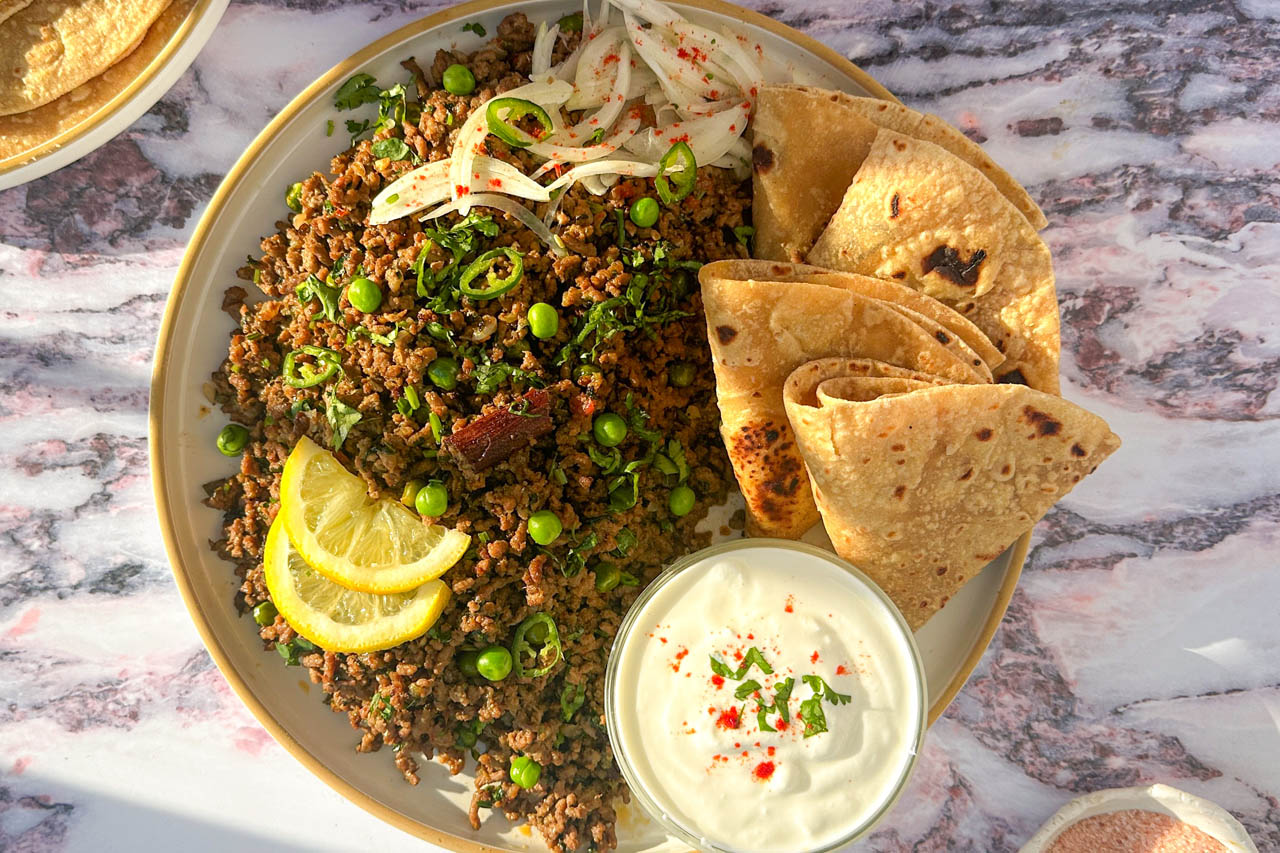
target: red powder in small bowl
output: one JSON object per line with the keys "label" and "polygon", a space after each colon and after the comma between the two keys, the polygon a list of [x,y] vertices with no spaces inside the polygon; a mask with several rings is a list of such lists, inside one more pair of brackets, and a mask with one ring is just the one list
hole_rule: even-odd
{"label": "red powder in small bowl", "polygon": [[1227,848],[1220,842],[1198,829],[1163,813],[1132,809],[1089,817],[1073,824],[1056,837],[1045,853],[1227,853]]}

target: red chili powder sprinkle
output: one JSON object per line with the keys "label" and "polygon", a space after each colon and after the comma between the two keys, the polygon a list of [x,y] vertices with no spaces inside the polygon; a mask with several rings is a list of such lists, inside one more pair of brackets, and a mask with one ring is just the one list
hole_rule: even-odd
{"label": "red chili powder sprinkle", "polygon": [[767,753],[770,757],[774,756],[776,751],[775,747],[771,746],[767,748]]}
{"label": "red chili powder sprinkle", "polygon": [[741,724],[738,708],[736,706],[728,709],[720,714],[716,722],[717,726],[727,730],[735,730],[739,728]]}
{"label": "red chili powder sprinkle", "polygon": [[745,758],[749,757],[749,751],[745,751],[745,750],[741,753],[741,757]]}
{"label": "red chili powder sprinkle", "polygon": [[838,665],[836,672],[837,675],[845,675],[849,674],[848,669],[843,665]]}
{"label": "red chili powder sprinkle", "polygon": [[659,637],[660,642],[664,644],[668,643],[668,642],[667,638],[663,637]]}
{"label": "red chili powder sprinkle", "polygon": [[779,719],[775,724],[778,731],[786,731],[789,727],[789,722]]}
{"label": "red chili powder sprinkle", "polygon": [[735,748],[740,748],[741,746],[742,745],[738,742],[735,742],[734,745]]}
{"label": "red chili powder sprinkle", "polygon": [[724,678],[719,675],[711,675],[711,681],[717,689],[722,689],[724,682]]}
{"label": "red chili powder sprinkle", "polygon": [[820,658],[818,651],[815,650],[811,656],[810,659],[812,663],[817,663]]}
{"label": "red chili powder sprinkle", "polygon": [[677,660],[681,660],[689,654],[688,648],[682,648],[675,656]]}
{"label": "red chili powder sprinkle", "polygon": [[742,661],[744,657],[742,650],[736,650],[732,653],[735,660]]}
{"label": "red chili powder sprinkle", "polygon": [[749,640],[754,640],[754,634],[750,632],[747,636],[748,641]]}
{"label": "red chili powder sprinkle", "polygon": [[678,58],[686,60],[690,59],[691,55],[687,49],[683,47],[679,47],[676,51]]}
{"label": "red chili powder sprinkle", "polygon": [[770,761],[765,761],[757,765],[753,772],[754,777],[762,781],[767,780],[773,775],[775,768],[775,764]]}
{"label": "red chili powder sprinkle", "polygon": [[716,714],[716,710],[714,706],[708,708],[708,712],[709,714],[714,716]]}
{"label": "red chili powder sprinkle", "polygon": [[786,613],[794,613],[794,596],[789,595],[786,600],[784,609]]}

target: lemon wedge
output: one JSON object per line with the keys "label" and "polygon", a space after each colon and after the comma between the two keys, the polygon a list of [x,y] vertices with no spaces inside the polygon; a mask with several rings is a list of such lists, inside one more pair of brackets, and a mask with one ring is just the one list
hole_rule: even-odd
{"label": "lemon wedge", "polygon": [[275,606],[295,631],[326,651],[363,653],[389,648],[420,636],[436,622],[449,599],[449,589],[441,580],[432,580],[410,591],[390,594],[375,594],[350,590],[329,580],[312,569],[292,546],[279,516],[268,531],[264,553],[264,576]]}
{"label": "lemon wedge", "polygon": [[438,525],[426,523],[395,499],[369,499],[364,481],[346,470],[332,454],[304,436],[291,452],[282,473],[279,516],[290,541],[308,565],[327,578],[353,591],[384,594],[410,591],[441,575],[462,557],[471,541],[469,535]]}

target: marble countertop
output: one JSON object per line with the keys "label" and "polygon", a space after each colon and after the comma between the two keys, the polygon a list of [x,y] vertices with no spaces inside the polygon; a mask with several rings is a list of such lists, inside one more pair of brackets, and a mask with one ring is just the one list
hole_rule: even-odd
{"label": "marble countertop", "polygon": [[[956,122],[1029,187],[1048,215],[1062,308],[1064,393],[1106,417],[1126,445],[1038,525],[1033,549],[1006,620],[973,678],[930,735],[918,772],[899,807],[860,851],[1014,851],[1067,798],[1100,788],[1160,781],[1210,797],[1237,814],[1263,851],[1280,848],[1280,365],[1280,8],[1269,0],[1192,3],[1029,3],[753,0],[748,4],[821,40],[857,62],[907,102]],[[52,175],[0,194],[0,454],[6,474],[0,480],[0,851],[186,850],[416,850],[428,847],[378,821],[327,788],[273,742],[233,695],[206,655],[172,582],[154,514],[146,447],[148,385],[157,327],[184,244],[223,173],[268,119],[315,76],[359,47],[441,4],[396,0],[269,0],[233,3],[197,62],[150,112],[102,149]]]}

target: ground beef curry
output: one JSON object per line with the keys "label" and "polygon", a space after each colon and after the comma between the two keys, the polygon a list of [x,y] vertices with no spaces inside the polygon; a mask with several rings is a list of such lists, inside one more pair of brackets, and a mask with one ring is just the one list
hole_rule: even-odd
{"label": "ground beef curry", "polygon": [[[568,251],[559,258],[513,216],[482,208],[424,223],[412,216],[379,226],[366,225],[373,196],[412,165],[448,157],[458,128],[483,100],[527,82],[535,29],[521,14],[506,18],[491,41],[472,56],[441,51],[427,68],[407,59],[405,87],[377,91],[385,120],[364,129],[354,120],[347,131],[365,137],[294,187],[288,198],[291,213],[238,273],[245,284],[229,288],[223,305],[239,323],[213,384],[218,405],[250,433],[239,474],[208,485],[208,503],[225,513],[225,535],[213,545],[244,579],[236,606],[254,613],[262,639],[321,686],[325,701],[359,730],[359,751],[389,750],[407,781],[418,783],[418,760],[423,755],[476,775],[471,820],[476,825],[493,811],[530,822],[555,851],[606,850],[616,846],[614,805],[628,796],[610,751],[603,715],[604,666],[621,617],[646,583],[670,560],[707,543],[710,534],[694,529],[732,483],[723,447],[696,270],[705,261],[746,256],[751,187],[723,168],[699,168],[693,193],[662,208],[653,227],[638,227],[626,214],[634,199],[657,196],[652,179],[624,178],[599,197],[576,185],[561,202],[553,224]],[[428,634],[387,651],[340,655],[313,647],[268,607],[261,562],[265,534],[277,511],[280,473],[289,451],[303,435],[330,449],[378,495],[397,497],[424,481],[439,480],[448,491],[448,509],[438,521],[472,535],[472,550],[443,577],[454,595]],[[465,651],[513,643],[517,627],[533,614],[547,614],[557,630],[562,655],[547,674],[491,681],[464,673],[458,662]],[[552,422],[504,457],[473,466],[449,452],[449,439],[494,411],[519,411],[531,398]],[[524,271],[513,288],[490,300],[435,292],[430,285],[462,246],[468,259],[505,247],[518,252]],[[299,388],[285,380],[287,355],[308,346],[332,350],[339,361],[325,381]],[[564,534],[545,548],[528,536],[530,515],[552,509],[563,523]],[[591,440],[594,417],[609,411],[629,427],[621,444],[606,448]],[[541,301],[557,308],[559,331],[545,340],[530,334],[528,308]],[[350,304],[347,285],[358,276],[377,282],[382,300],[368,313]],[[474,73],[476,87],[468,96],[449,94],[437,81],[456,62]],[[529,756],[543,768],[536,785],[524,789],[510,780],[511,759]],[[530,173],[535,161],[491,135],[487,152]],[[673,514],[670,493],[685,485],[697,496],[692,512]],[[435,382],[429,368],[441,358],[453,359],[455,382]],[[541,218],[547,205],[528,205]]]}

